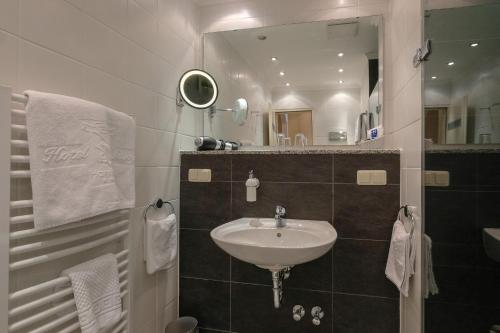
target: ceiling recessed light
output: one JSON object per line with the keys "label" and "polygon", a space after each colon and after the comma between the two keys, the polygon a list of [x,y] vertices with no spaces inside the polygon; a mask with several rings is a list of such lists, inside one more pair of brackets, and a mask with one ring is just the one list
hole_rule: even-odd
{"label": "ceiling recessed light", "polygon": [[291,84],[287,82],[286,85],[288,88]]}
{"label": "ceiling recessed light", "polygon": [[257,38],[258,40],[263,41],[267,39],[267,36],[263,35],[258,35]]}
{"label": "ceiling recessed light", "polygon": [[341,69],[338,69],[339,74],[340,73],[344,72],[344,69],[340,68]]}
{"label": "ceiling recessed light", "polygon": [[450,61],[446,64],[449,66],[454,66],[455,64],[455,62],[454,61]]}
{"label": "ceiling recessed light", "polygon": [[343,80],[339,80],[339,83],[342,84],[345,82]]}
{"label": "ceiling recessed light", "polygon": [[272,57],[271,59],[272,61],[276,61],[279,59],[276,57]]}
{"label": "ceiling recessed light", "polygon": [[478,42],[473,42],[468,45],[473,48],[474,48],[480,45],[479,44]]}
{"label": "ceiling recessed light", "polygon": [[282,70],[279,74],[280,76],[284,76],[285,74],[284,70],[283,72]]}
{"label": "ceiling recessed light", "polygon": [[435,76],[432,76],[431,79],[433,80],[435,80],[439,77]]}
{"label": "ceiling recessed light", "polygon": [[338,52],[338,57],[343,57],[344,55],[344,53],[340,52],[339,54]]}

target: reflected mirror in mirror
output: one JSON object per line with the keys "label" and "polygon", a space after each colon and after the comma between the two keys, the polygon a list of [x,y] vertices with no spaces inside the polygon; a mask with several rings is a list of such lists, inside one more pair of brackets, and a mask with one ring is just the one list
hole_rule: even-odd
{"label": "reflected mirror in mirror", "polygon": [[241,122],[234,112],[218,112],[207,114],[204,123],[204,135],[231,141],[238,141],[244,145],[263,146],[352,145],[367,138],[367,130],[382,125],[382,76],[379,68],[382,30],[380,17],[366,17],[353,19],[296,24],[210,33],[204,35],[204,69],[213,75],[220,88],[220,94],[215,109],[230,109],[239,98],[245,98],[248,102],[247,121]]}
{"label": "reflected mirror in mirror", "polygon": [[[178,90],[183,102],[185,102],[190,106],[197,109],[205,109],[211,107],[216,102],[218,95],[218,88],[215,80],[209,73],[199,70],[190,70],[183,74],[179,82]],[[178,101],[178,105],[182,103],[181,101]]]}
{"label": "reflected mirror in mirror", "polygon": [[427,145],[452,144],[459,145],[500,144],[500,4],[430,10],[426,11],[425,20],[425,38],[431,39],[433,52],[425,65],[424,104],[425,112],[425,137]]}

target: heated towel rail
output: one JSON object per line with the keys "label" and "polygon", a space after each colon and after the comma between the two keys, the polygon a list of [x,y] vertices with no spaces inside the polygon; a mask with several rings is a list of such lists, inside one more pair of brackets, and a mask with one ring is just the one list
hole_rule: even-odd
{"label": "heated towel rail", "polygon": [[27,97],[23,95],[13,94],[9,88],[0,87],[0,169],[0,332],[61,333],[80,332],[74,297],[69,278],[59,276],[62,270],[106,253],[114,253],[117,257],[122,300],[124,305],[121,319],[109,333],[128,332],[128,253],[126,240],[129,230],[129,210],[122,210],[54,228],[41,230],[34,230],[26,122],[25,123]]}

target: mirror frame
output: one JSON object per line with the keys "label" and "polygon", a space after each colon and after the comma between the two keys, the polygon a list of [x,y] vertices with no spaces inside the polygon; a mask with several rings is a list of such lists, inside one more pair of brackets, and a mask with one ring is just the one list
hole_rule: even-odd
{"label": "mirror frame", "polygon": [[[180,99],[177,104],[182,107],[182,102],[187,103],[191,107],[197,109],[204,110],[209,108],[215,104],[218,98],[219,93],[219,89],[217,84],[214,78],[207,72],[203,70],[197,69],[192,69],[185,72],[181,77],[179,81],[178,87],[178,91],[180,95]],[[185,82],[189,78],[194,75],[200,75],[204,77],[210,81],[214,88],[214,94],[209,102],[204,104],[199,104],[195,103],[188,98],[184,89]]]}

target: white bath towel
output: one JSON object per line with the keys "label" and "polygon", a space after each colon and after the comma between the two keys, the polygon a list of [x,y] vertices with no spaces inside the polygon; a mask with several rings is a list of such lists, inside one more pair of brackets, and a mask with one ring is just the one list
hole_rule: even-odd
{"label": "white bath towel", "polygon": [[135,203],[134,165],[135,161],[135,124],[133,119],[127,115],[98,104],[70,97],[27,90],[28,103],[26,108],[31,177],[32,183],[34,219],[35,228],[42,229],[77,221],[115,210],[133,207]]}
{"label": "white bath towel", "polygon": [[425,274],[423,284],[424,293],[424,297],[427,298],[431,295],[435,295],[439,293],[439,289],[436,282],[434,273],[433,269],[432,250],[432,240],[428,235],[424,234],[424,246]]}
{"label": "white bath towel", "polygon": [[398,289],[404,296],[408,297],[409,287],[409,282],[410,278],[414,273],[414,265],[416,253],[412,238],[409,232],[408,233],[402,221],[398,220],[394,223],[392,234],[389,252],[385,272],[388,279],[395,284]]}
{"label": "white bath towel", "polygon": [[80,324],[82,333],[93,333],[102,332],[116,324],[120,319],[122,310],[117,261],[115,255],[111,254],[107,254],[63,271],[61,275],[69,276],[73,290]]}
{"label": "white bath towel", "polygon": [[144,256],[146,263],[147,273],[152,274],[158,271],[172,267],[175,262],[177,254],[177,226],[175,213],[160,219],[147,218],[144,235],[145,237],[144,242],[145,252]]}

